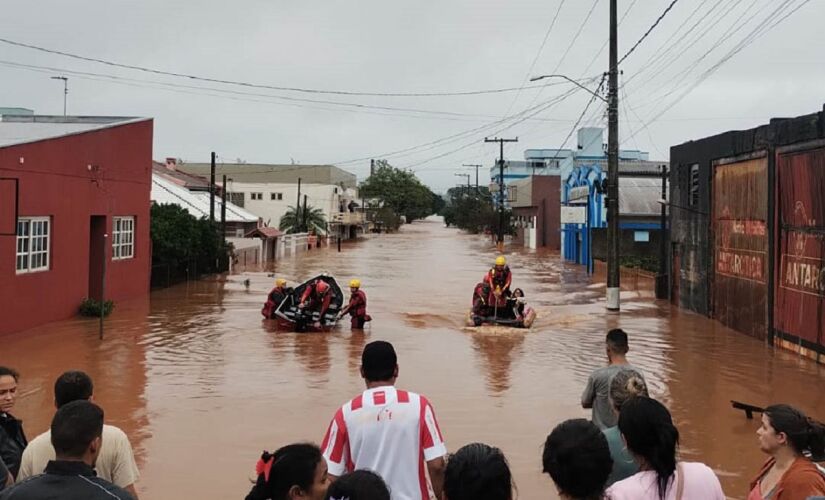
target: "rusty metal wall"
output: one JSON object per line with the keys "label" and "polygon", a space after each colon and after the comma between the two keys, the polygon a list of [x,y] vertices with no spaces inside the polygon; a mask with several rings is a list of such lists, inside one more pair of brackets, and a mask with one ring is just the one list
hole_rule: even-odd
{"label": "rusty metal wall", "polygon": [[760,339],[766,339],[768,327],[768,259],[769,241],[767,228],[768,218],[768,161],[766,152],[759,152],[746,157],[723,159],[714,162],[712,194],[713,272],[713,285],[711,291],[714,317],[727,326]]}
{"label": "rusty metal wall", "polygon": [[817,148],[804,150],[805,146],[777,151],[776,159],[777,181],[777,220],[779,224],[774,307],[774,328],[781,334],[790,334],[796,337],[803,346],[822,352],[825,333],[825,252],[825,144],[819,142]]}

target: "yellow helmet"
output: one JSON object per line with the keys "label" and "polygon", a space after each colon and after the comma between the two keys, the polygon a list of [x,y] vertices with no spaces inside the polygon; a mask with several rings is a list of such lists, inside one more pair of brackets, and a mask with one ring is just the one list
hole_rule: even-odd
{"label": "yellow helmet", "polygon": [[277,278],[275,282],[276,287],[282,287],[286,285],[287,283],[285,279],[281,278]]}
{"label": "yellow helmet", "polygon": [[496,266],[502,266],[506,265],[506,260],[504,256],[500,256],[496,258],[495,263]]}
{"label": "yellow helmet", "polygon": [[360,280],[356,279],[352,279],[349,284],[350,288],[360,288],[361,284]]}

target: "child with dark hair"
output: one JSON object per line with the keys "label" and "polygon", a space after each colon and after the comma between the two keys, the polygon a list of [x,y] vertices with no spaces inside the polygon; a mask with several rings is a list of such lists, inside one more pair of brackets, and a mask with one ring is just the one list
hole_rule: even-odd
{"label": "child with dark hair", "polygon": [[481,443],[473,443],[464,446],[449,457],[445,473],[444,488],[445,500],[513,500],[513,484],[510,469],[506,459],[500,449]]}
{"label": "child with dark hair", "polygon": [[356,471],[345,474],[332,483],[327,491],[326,500],[391,500],[390,492],[384,480],[377,474],[371,471],[365,470],[356,470]]}
{"label": "child with dark hair", "polygon": [[255,485],[247,496],[245,500],[323,500],[326,494],[329,483],[326,463],[318,446],[307,443],[286,445],[272,454],[264,452],[256,465],[257,481]]}
{"label": "child with dark hair", "polygon": [[23,430],[22,421],[16,418],[11,414],[16,402],[19,377],[19,373],[11,368],[0,366],[0,458],[8,469],[14,479],[18,476],[23,451],[28,443],[27,439]]}
{"label": "child with dark hair", "polygon": [[789,500],[804,499],[810,496],[825,494],[825,478],[808,456],[820,458],[825,456],[825,426],[811,419],[800,411],[788,405],[781,404],[767,407],[762,416],[762,425],[757,431],[760,449],[770,457],[752,483],[748,500]]}
{"label": "child with dark hair", "polygon": [[661,403],[648,397],[638,396],[630,399],[622,405],[618,426],[630,452],[640,467],[640,472],[611,486],[607,491],[607,498],[611,500],[661,500],[677,498],[683,500],[726,500],[718,479],[712,470],[702,463],[677,462],[677,449],[679,441],[679,433],[672,421],[671,415]]}
{"label": "child with dark hair", "polygon": [[612,468],[612,461],[607,441],[604,435],[596,425],[585,419],[570,419],[556,426],[546,440],[542,457],[543,471],[551,476],[562,499],[569,500],[602,500],[606,483]]}

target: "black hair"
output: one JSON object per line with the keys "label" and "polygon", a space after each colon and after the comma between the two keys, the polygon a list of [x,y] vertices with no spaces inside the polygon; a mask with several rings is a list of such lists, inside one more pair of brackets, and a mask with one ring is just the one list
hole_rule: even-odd
{"label": "black hair", "polygon": [[610,401],[617,412],[621,412],[623,406],[630,398],[640,396],[649,397],[647,386],[643,376],[637,371],[630,369],[624,369],[615,374],[610,382],[609,393]]}
{"label": "black hair", "polygon": [[785,433],[789,444],[797,454],[801,456],[808,452],[815,457],[819,458],[825,455],[825,425],[813,420],[792,406],[784,404],[778,404],[767,407],[764,412],[776,433]]}
{"label": "black hair", "polygon": [[392,380],[397,364],[397,357],[393,347],[389,342],[383,341],[375,341],[366,345],[362,354],[362,366],[364,378],[369,382]]}
{"label": "black hair", "polygon": [[70,402],[78,400],[89,400],[93,393],[93,383],[91,378],[85,373],[81,371],[66,371],[56,381],[54,385],[55,405],[59,408]]}
{"label": "black hair", "polygon": [[611,350],[619,354],[626,354],[629,349],[627,333],[621,329],[611,329],[606,336],[606,341]]}
{"label": "black hair", "polygon": [[19,373],[15,370],[11,368],[4,366],[0,366],[0,377],[5,376],[10,376],[14,378],[15,382],[19,382]]}
{"label": "black hair", "polygon": [[345,474],[332,483],[328,489],[326,497],[327,500],[341,499],[345,498],[349,500],[390,500],[391,497],[389,489],[383,479],[377,473],[367,470],[358,470]]}
{"label": "black hair", "polygon": [[511,500],[513,496],[513,485],[511,472],[507,460],[500,449],[481,443],[473,443],[464,446],[450,456],[446,467],[444,481],[444,491],[448,500]]}
{"label": "black hair", "polygon": [[515,297],[517,293],[518,293],[522,294],[519,296],[524,297],[526,296],[521,288],[515,288],[517,289],[513,290],[512,295]]}
{"label": "black hair", "polygon": [[646,464],[656,473],[659,498],[663,500],[676,468],[676,453],[679,441],[679,431],[674,425],[669,411],[659,402],[648,397],[638,396],[626,401],[622,407],[618,422],[619,430],[624,437],[628,448],[633,454],[643,458]]}
{"label": "black hair", "polygon": [[265,451],[261,457],[261,463],[265,464],[271,461],[268,477],[264,472],[260,471],[255,485],[247,496],[245,500],[285,500],[289,498],[289,492],[293,486],[297,486],[304,491],[309,491],[314,483],[317,466],[324,459],[318,446],[310,443],[299,443],[287,445],[279,449],[273,454]]}
{"label": "black hair", "polygon": [[557,425],[546,439],[542,456],[543,472],[549,474],[562,494],[583,500],[596,500],[602,498],[613,464],[608,443],[602,431],[593,423],[584,419],[571,419]]}
{"label": "black hair", "polygon": [[79,458],[84,455],[92,441],[102,435],[104,416],[103,410],[92,402],[85,400],[78,400],[66,404],[59,408],[53,418],[51,425],[51,442],[55,450],[57,457]]}

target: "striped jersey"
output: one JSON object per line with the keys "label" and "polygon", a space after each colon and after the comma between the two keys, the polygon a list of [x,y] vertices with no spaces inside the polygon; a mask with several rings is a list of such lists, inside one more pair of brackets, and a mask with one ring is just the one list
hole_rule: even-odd
{"label": "striped jersey", "polygon": [[321,447],[327,462],[329,473],[336,476],[358,469],[372,470],[381,476],[390,488],[393,500],[429,500],[429,488],[426,476],[426,462],[446,455],[446,448],[432,407],[425,397],[412,392],[398,390],[392,386],[383,386],[367,390],[338,409],[328,428]]}

